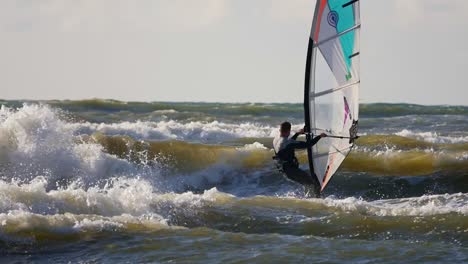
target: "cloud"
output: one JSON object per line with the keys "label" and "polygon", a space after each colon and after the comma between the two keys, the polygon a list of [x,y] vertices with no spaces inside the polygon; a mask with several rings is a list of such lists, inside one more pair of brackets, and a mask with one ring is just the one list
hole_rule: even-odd
{"label": "cloud", "polygon": [[[390,22],[401,27],[414,26],[424,26],[424,24],[429,24],[433,26],[441,25],[446,26],[468,25],[468,21],[467,17],[468,11],[468,0],[380,0],[373,0],[368,2],[365,1],[361,2],[361,6],[364,10],[368,10],[368,7],[372,6],[372,14],[364,14],[363,18],[365,21],[365,15],[378,16],[382,19],[390,19]],[[310,22],[314,13],[315,1],[305,0],[270,0],[269,15],[275,20],[281,22],[289,22],[293,21]],[[377,10],[379,5],[382,10]]]}
{"label": "cloud", "polygon": [[436,26],[436,27],[440,25],[445,26],[468,25],[468,20],[466,14],[468,14],[468,1],[464,0],[447,0],[443,1],[437,0],[394,0],[394,10],[396,17],[395,22],[402,26],[413,25],[422,26],[427,25]]}
{"label": "cloud", "polygon": [[2,0],[0,4],[0,28],[6,31],[81,31],[89,32],[102,31],[108,32],[129,30],[130,31],[140,30],[149,31],[177,31],[194,30],[214,24],[227,15],[228,11],[227,0],[200,0],[196,1],[184,0],[138,0],[132,1],[118,0],[12,0]]}
{"label": "cloud", "polygon": [[306,21],[311,22],[313,17],[315,6],[314,1],[306,0],[271,0],[271,4],[270,6],[269,13],[272,18],[281,22],[300,21]]}

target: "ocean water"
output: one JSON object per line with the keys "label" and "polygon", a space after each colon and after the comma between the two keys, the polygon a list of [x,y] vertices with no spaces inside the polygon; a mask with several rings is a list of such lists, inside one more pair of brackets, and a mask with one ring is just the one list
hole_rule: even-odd
{"label": "ocean water", "polygon": [[[401,104],[369,104],[361,106],[360,127],[361,138],[320,199],[306,198],[302,187],[286,180],[275,168],[272,161],[271,140],[276,135],[278,124],[285,120],[292,121],[294,130],[303,127],[302,105],[296,104],[156,103],[123,102],[108,100],[26,102],[0,100],[0,263],[250,263],[280,263],[289,262],[312,263],[468,263],[468,106],[424,106]],[[300,160],[305,164],[305,153],[298,153]]]}

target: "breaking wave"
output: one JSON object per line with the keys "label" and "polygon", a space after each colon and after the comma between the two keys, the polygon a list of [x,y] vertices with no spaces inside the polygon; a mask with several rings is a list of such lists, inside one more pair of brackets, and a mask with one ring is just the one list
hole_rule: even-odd
{"label": "breaking wave", "polygon": [[[257,196],[241,198],[219,191],[215,188],[196,194],[191,192],[177,193],[158,193],[149,182],[133,179],[118,179],[101,188],[93,187],[86,189],[74,185],[54,190],[47,190],[46,178],[39,177],[28,183],[20,183],[0,181],[0,186],[2,202],[0,206],[0,240],[26,243],[30,243],[40,240],[60,240],[71,239],[82,234],[93,234],[105,232],[143,232],[201,226],[233,232],[262,233],[272,229],[279,233],[292,232],[303,235],[318,235],[326,237],[335,237],[338,229],[341,237],[373,239],[386,237],[386,239],[407,237],[428,236],[427,232],[433,230],[429,236],[437,238],[449,235],[453,239],[463,239],[463,233],[468,227],[463,220],[468,213],[468,198],[466,194],[426,195],[414,198],[368,201],[353,197],[341,199],[334,197],[322,199],[306,199],[288,195],[280,197],[270,196]],[[253,216],[245,209],[255,209]],[[244,224],[236,224],[241,218]],[[265,220],[272,218],[277,220]]]}
{"label": "breaking wave", "polygon": [[[156,111],[168,111],[171,113],[181,113],[185,112],[209,114],[215,111],[219,115],[263,116],[275,115],[281,117],[301,116],[303,109],[302,104],[288,103],[215,103],[193,102],[128,102],[106,99],[89,99],[76,101],[64,100],[62,101],[58,100],[44,101],[43,103],[62,109],[73,112],[80,112],[99,111],[108,113],[115,112],[127,111],[139,113],[150,113]],[[428,106],[412,104],[407,104],[373,103],[373,104],[360,104],[360,115],[363,117],[384,117],[414,115],[468,115],[468,106],[460,106],[440,105]],[[1,104],[13,107],[21,107],[24,101],[0,101]]]}
{"label": "breaking wave", "polygon": [[[31,243],[38,241],[58,241],[78,239],[86,235],[119,232],[148,232],[164,230],[182,230],[193,227],[205,227],[209,229],[257,234],[272,233],[359,239],[426,238],[443,239],[462,245],[467,226],[468,203],[466,173],[468,169],[468,149],[465,139],[449,140],[429,140],[420,134],[368,135],[358,139],[357,147],[345,161],[340,172],[325,194],[325,199],[306,199],[300,186],[287,182],[275,169],[272,162],[271,137],[276,133],[272,127],[253,123],[195,122],[178,122],[173,120],[106,123],[79,122],[67,112],[39,104],[27,104],[16,109],[5,107],[0,108],[0,242]],[[182,110],[175,106],[163,114]],[[115,102],[102,102],[108,108]],[[305,153],[298,156],[305,164]]]}
{"label": "breaking wave", "polygon": [[[27,105],[17,111],[4,107],[0,110],[0,162],[3,173],[17,176],[60,175],[61,180],[74,178],[105,179],[110,176],[130,174],[147,175],[161,174],[161,169],[177,172],[192,172],[223,164],[232,168],[253,170],[273,167],[272,162],[271,137],[276,131],[269,127],[261,127],[250,124],[233,125],[215,122],[209,123],[196,122],[181,124],[174,121],[157,123],[153,128],[146,122],[112,124],[70,123],[60,118],[63,114],[46,106],[34,105]],[[406,137],[399,135],[371,135],[361,137],[357,142],[357,147],[343,164],[343,170],[388,175],[426,175],[441,171],[466,171],[468,167],[468,144],[463,141],[454,144],[442,143],[434,143],[424,138]],[[206,141],[210,140],[211,144],[191,143],[189,139]],[[299,156],[305,163],[305,156],[303,152]],[[216,142],[224,142],[222,146]]]}

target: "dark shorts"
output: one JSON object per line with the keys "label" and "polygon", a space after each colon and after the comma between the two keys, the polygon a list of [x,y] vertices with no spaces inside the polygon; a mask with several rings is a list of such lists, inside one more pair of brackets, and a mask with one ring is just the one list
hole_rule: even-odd
{"label": "dark shorts", "polygon": [[283,171],[287,178],[303,185],[315,185],[315,182],[311,175],[305,171],[294,165],[284,164],[283,167]]}
{"label": "dark shorts", "polygon": [[298,165],[292,164],[288,165],[287,163],[283,165],[283,172],[286,176],[289,179],[303,185],[304,186],[305,194],[308,197],[312,197],[310,198],[316,197],[316,198],[320,197],[321,193],[320,189],[320,185],[317,180],[313,178],[310,174],[305,171],[301,169],[297,166]]}

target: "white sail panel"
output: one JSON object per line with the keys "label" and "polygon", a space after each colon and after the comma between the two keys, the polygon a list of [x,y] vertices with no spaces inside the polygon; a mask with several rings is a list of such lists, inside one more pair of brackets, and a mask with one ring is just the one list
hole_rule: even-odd
{"label": "white sail panel", "polygon": [[304,101],[310,103],[306,108],[309,112],[306,122],[314,135],[325,133],[331,136],[320,140],[312,149],[309,156],[311,168],[314,172],[323,190],[354,145],[353,139],[356,135],[359,107],[359,87],[360,83],[359,70],[359,57],[360,47],[359,39],[360,31],[359,2],[347,0],[318,0],[311,33],[312,52],[309,54],[311,66],[308,75],[308,98]]}

